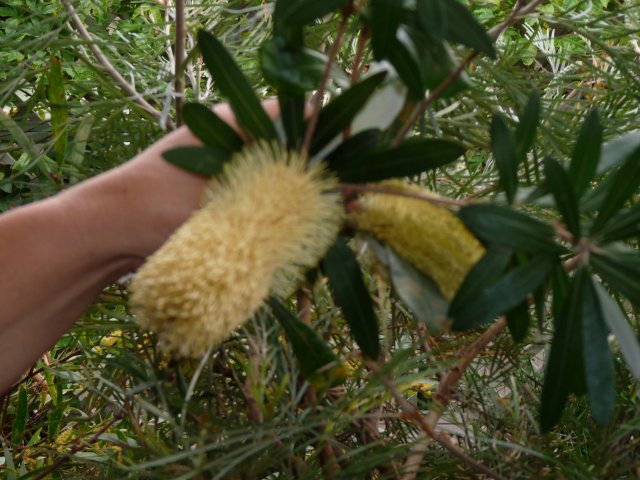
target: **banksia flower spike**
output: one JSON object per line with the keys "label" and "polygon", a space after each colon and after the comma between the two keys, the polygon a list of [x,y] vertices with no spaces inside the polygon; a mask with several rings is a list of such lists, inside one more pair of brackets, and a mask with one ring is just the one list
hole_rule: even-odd
{"label": "banksia flower spike", "polygon": [[[399,195],[375,193],[366,193],[360,197],[349,219],[356,229],[370,234],[388,245],[396,252],[437,283],[443,295],[448,299],[452,298],[470,269],[484,255],[484,248],[455,215],[445,208],[423,200]],[[399,182],[386,182],[382,184],[397,190],[425,194],[424,189]]]}
{"label": "banksia flower spike", "polygon": [[262,304],[269,295],[287,296],[291,293],[307,269],[314,267],[335,240],[343,218],[340,194],[334,191],[337,183],[318,167],[307,169],[305,157],[300,153],[288,151],[279,145],[261,142],[247,147],[230,161],[220,177],[212,181],[205,195],[203,206],[141,267],[131,284],[131,306],[141,326],[157,332],[161,347],[184,356],[194,356],[227,338],[233,330],[245,322]]}

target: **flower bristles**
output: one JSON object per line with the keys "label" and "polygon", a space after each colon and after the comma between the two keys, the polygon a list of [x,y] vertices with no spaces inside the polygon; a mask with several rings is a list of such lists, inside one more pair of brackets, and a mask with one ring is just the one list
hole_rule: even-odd
{"label": "flower bristles", "polygon": [[[443,295],[448,299],[452,298],[470,269],[484,255],[484,247],[466,228],[460,220],[447,209],[424,200],[399,195],[375,193],[367,193],[361,196],[349,220],[358,230],[369,233],[385,243],[437,283]],[[397,190],[425,194],[424,189],[399,182],[386,182],[382,184]]]}
{"label": "flower bristles", "polygon": [[307,269],[315,266],[335,240],[343,219],[343,209],[340,196],[335,190],[336,182],[319,168],[306,169],[306,158],[279,145],[260,142],[247,147],[230,161],[219,178],[213,180],[206,192],[203,205],[140,269],[131,284],[131,307],[141,325],[156,332],[163,348],[183,356],[195,356],[226,339],[232,331],[245,322],[262,304],[269,295],[285,296],[291,294]]}

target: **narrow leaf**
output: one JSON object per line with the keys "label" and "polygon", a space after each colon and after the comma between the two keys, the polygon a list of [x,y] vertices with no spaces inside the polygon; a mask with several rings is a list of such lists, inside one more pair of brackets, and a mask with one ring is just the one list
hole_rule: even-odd
{"label": "narrow leaf", "polygon": [[351,0],[299,0],[286,2],[287,7],[283,9],[279,16],[280,23],[285,25],[302,26],[309,24],[322,17],[338,9],[347,5]]}
{"label": "narrow leaf", "polygon": [[572,158],[569,170],[569,175],[572,181],[576,193],[579,199],[587,189],[596,172],[600,158],[602,139],[602,128],[597,110],[592,110],[586,118],[581,128],[577,142],[573,152]]}
{"label": "narrow leaf", "polygon": [[640,202],[628,209],[621,211],[606,224],[599,233],[598,237],[601,243],[606,243],[629,239],[635,237],[640,237]]}
{"label": "narrow leaf", "polygon": [[209,177],[216,175],[221,172],[225,162],[229,161],[230,155],[228,151],[207,147],[178,147],[173,149],[163,152],[164,159],[170,163],[178,167],[193,173]]}
{"label": "narrow leaf", "polygon": [[61,60],[58,56],[53,56],[47,77],[48,79],[48,96],[51,112],[51,124],[55,141],[54,149],[58,163],[63,162],[67,143],[67,128],[69,116],[65,92],[64,77]]}
{"label": "narrow leaf", "polygon": [[396,70],[400,78],[407,88],[409,93],[409,99],[417,101],[424,98],[425,90],[425,86],[422,79],[423,75],[418,61],[407,46],[402,42],[398,40],[394,40],[391,44],[391,49],[386,57]]}
{"label": "narrow leaf", "polygon": [[552,270],[555,262],[550,257],[537,257],[527,264],[510,271],[496,282],[488,285],[480,292],[478,296],[455,311],[450,310],[450,314],[453,318],[453,330],[466,330],[478,327],[489,322],[499,315],[507,312],[521,303],[544,281]]}
{"label": "narrow leaf", "polygon": [[328,344],[308,325],[303,322],[278,300],[272,298],[267,301],[269,306],[282,327],[289,341],[298,360],[302,375],[313,385],[317,388],[323,388],[333,386],[344,381],[345,377],[344,368]]}
{"label": "narrow leaf", "polygon": [[418,0],[416,10],[417,8],[418,19],[426,32],[432,39],[438,41],[444,39],[448,28],[447,10],[446,3],[452,0]]}
{"label": "narrow leaf", "polygon": [[239,136],[230,126],[211,110],[203,105],[195,103],[186,103],[183,108],[183,115],[186,123],[190,130],[207,146],[220,150],[226,151],[230,153],[238,151],[242,148],[243,142]]}
{"label": "narrow leaf", "polygon": [[335,137],[348,127],[355,116],[367,102],[369,98],[386,76],[386,72],[383,72],[373,75],[351,87],[323,108],[320,112],[317,125],[310,148],[310,154],[317,153]]}
{"label": "narrow leaf", "polygon": [[447,330],[450,323],[447,316],[448,302],[443,296],[435,282],[397,254],[391,249],[387,247],[387,254],[392,284],[399,297],[415,316],[417,320],[428,326],[431,333],[437,333]]}
{"label": "narrow leaf", "polygon": [[23,384],[20,384],[18,392],[18,400],[14,418],[13,420],[11,434],[11,442],[17,446],[21,443],[25,430],[28,413],[28,401],[26,389]]}
{"label": "narrow leaf", "polygon": [[340,306],[351,330],[353,336],[360,347],[364,355],[374,360],[378,358],[380,352],[378,320],[375,314],[371,297],[364,283],[360,267],[352,251],[343,237],[339,237],[337,241],[324,258],[322,265],[329,280],[329,284],[336,304]]}
{"label": "narrow leaf", "polygon": [[356,156],[364,154],[371,151],[377,145],[381,138],[381,131],[378,129],[368,129],[360,132],[350,137],[344,141],[326,156],[325,160],[332,171],[338,171],[341,164]]}
{"label": "narrow leaf", "polygon": [[583,354],[587,391],[592,412],[594,417],[599,424],[606,424],[611,420],[615,405],[616,394],[614,364],[612,353],[608,341],[608,330],[597,294],[592,279],[587,277],[583,290],[582,312]]}
{"label": "narrow leaf", "polygon": [[580,221],[578,208],[578,204],[572,183],[568,175],[559,163],[552,159],[547,157],[544,161],[544,168],[546,179],[546,183],[554,198],[557,207],[561,214],[568,229],[577,240],[581,236],[580,227]]}
{"label": "narrow leaf", "polygon": [[527,154],[534,142],[537,129],[540,117],[540,97],[537,91],[533,90],[530,96],[527,104],[522,114],[519,118],[519,123],[515,133],[515,138],[518,158],[520,162],[526,161]]}
{"label": "narrow leaf", "polygon": [[590,262],[597,274],[607,283],[612,287],[630,300],[636,305],[640,305],[640,270],[632,263],[637,254],[627,255],[614,253],[606,250],[603,254],[598,254],[594,253],[590,255]]}
{"label": "narrow leaf", "polygon": [[460,210],[458,214],[467,227],[481,240],[490,245],[498,245],[513,249],[521,252],[537,254],[560,254],[566,251],[563,247],[557,244],[553,239],[555,232],[551,226],[525,214],[508,208],[494,205],[471,205]]}
{"label": "narrow leaf", "polygon": [[278,96],[282,123],[287,139],[287,143],[290,148],[296,149],[300,147],[304,134],[304,112],[305,100],[303,95],[288,95],[281,92]]}
{"label": "narrow leaf", "polygon": [[506,194],[509,203],[513,203],[517,189],[518,179],[518,156],[515,141],[503,115],[499,114],[494,114],[491,126],[491,142],[492,150],[496,163],[500,177],[500,183]]}
{"label": "narrow leaf", "polygon": [[625,360],[628,367],[634,377],[640,381],[640,345],[636,334],[631,327],[625,315],[600,283],[594,281],[594,287],[600,303],[602,314],[611,331],[616,338],[622,355]]}
{"label": "narrow leaf", "polygon": [[353,157],[332,165],[339,178],[345,182],[351,182],[362,183],[378,181],[390,178],[416,175],[445,165],[463,156],[464,148],[460,145],[450,141],[436,139],[416,138],[407,140],[397,147],[387,150],[379,151]]}
{"label": "narrow leaf", "polygon": [[403,16],[402,2],[395,0],[371,0],[371,41],[375,58],[381,60],[389,57],[393,52],[398,43],[396,33]]}
{"label": "narrow leaf", "polygon": [[635,152],[640,149],[640,129],[633,132],[625,134],[610,141],[603,145],[601,154],[601,158],[598,166],[597,173],[600,174],[622,163]]}
{"label": "narrow leaf", "polygon": [[526,337],[529,327],[530,321],[528,301],[526,300],[506,313],[507,323],[509,331],[513,339],[517,343],[522,342]]}
{"label": "narrow leaf", "polygon": [[574,377],[583,377],[584,373],[581,367],[582,353],[582,345],[581,322],[582,289],[579,285],[584,284],[584,278],[588,279],[588,274],[585,269],[581,267],[569,288],[561,313],[555,317],[554,334],[550,352],[547,358],[544,382],[541,400],[541,427],[544,432],[549,431],[559,420],[569,395],[573,389],[570,380]]}
{"label": "narrow leaf", "polygon": [[201,29],[198,33],[198,44],[207,68],[215,80],[222,94],[227,98],[236,117],[238,123],[245,135],[250,138],[264,138],[268,139],[277,138],[277,133],[271,120],[262,107],[251,86],[229,53],[218,39]]}
{"label": "narrow leaf", "polygon": [[496,52],[492,40],[483,27],[475,18],[468,8],[457,0],[447,0],[442,3],[446,10],[447,23],[446,38],[451,41],[465,45],[470,48],[486,54],[491,58],[496,58]]}

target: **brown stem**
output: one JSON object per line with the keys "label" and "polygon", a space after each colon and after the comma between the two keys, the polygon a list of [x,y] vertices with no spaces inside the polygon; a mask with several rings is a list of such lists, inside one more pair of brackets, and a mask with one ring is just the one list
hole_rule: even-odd
{"label": "brown stem", "polygon": [[185,7],[185,0],[175,0],[175,20],[176,24],[175,43],[175,94],[176,116],[176,125],[180,127],[183,123],[182,112],[182,108],[184,104],[184,92],[185,88],[184,73],[184,66],[186,34]]}
{"label": "brown stem", "polygon": [[346,30],[347,23],[349,18],[349,14],[343,13],[342,19],[338,28],[336,35],[322,79],[318,89],[314,96],[312,106],[312,111],[305,134],[303,145],[303,152],[308,152],[317,124],[324,94],[330,77],[330,73],[342,43],[342,39]]}
{"label": "brown stem", "polygon": [[[75,11],[69,0],[61,0],[64,6],[74,27],[82,38],[87,42],[89,47],[100,64],[107,74],[114,80],[117,85],[128,97],[156,119],[160,121],[164,114],[155,108],[140,95],[132,85],[125,80],[105,55],[87,30]],[[169,130],[173,130],[175,127],[170,119],[166,119],[166,125]]]}

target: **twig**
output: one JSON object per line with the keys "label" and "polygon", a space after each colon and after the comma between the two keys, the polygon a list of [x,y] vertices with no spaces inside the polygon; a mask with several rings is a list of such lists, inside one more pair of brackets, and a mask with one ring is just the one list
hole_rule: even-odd
{"label": "twig", "polygon": [[367,192],[407,197],[438,205],[443,205],[459,207],[463,207],[468,205],[471,203],[465,200],[457,200],[440,196],[433,194],[405,191],[398,188],[379,186],[378,185],[362,184],[340,183],[339,185],[342,189],[359,192]]}
{"label": "twig", "polygon": [[303,152],[308,152],[317,125],[323,97],[329,80],[330,73],[338,53],[340,47],[342,43],[342,38],[346,30],[347,23],[349,18],[349,14],[343,12],[343,16],[338,28],[336,35],[322,79],[318,89],[314,96],[312,106],[312,111],[305,134],[303,145]]}
{"label": "twig", "polygon": [[[453,72],[446,77],[429,95],[417,105],[396,136],[391,143],[392,146],[400,143],[406,136],[417,121],[424,113],[446,90],[459,76],[468,65],[480,52],[474,51],[463,59]],[[532,12],[542,3],[548,0],[534,0],[530,3],[526,5],[522,5],[522,0],[519,0],[509,17],[503,22],[489,31],[489,35],[495,40],[510,26],[516,22],[519,18]]]}
{"label": "twig", "polygon": [[101,428],[85,443],[82,442],[82,439],[78,439],[71,448],[68,453],[58,458],[46,469],[37,475],[34,480],[42,480],[55,471],[63,464],[70,459],[71,456],[76,453],[83,450],[94,443],[98,441],[100,436],[110,428],[118,421],[122,418],[122,412],[117,412],[110,421]]}
{"label": "twig", "polygon": [[176,24],[175,43],[175,94],[176,116],[176,122],[177,126],[183,125],[182,110],[184,102],[184,92],[185,88],[184,73],[185,43],[186,35],[185,12],[185,0],[175,0],[175,20]]}
{"label": "twig", "polygon": [[[442,378],[434,398],[434,406],[430,411],[425,421],[432,430],[451,401],[452,395],[455,391],[461,377],[472,362],[507,326],[506,317],[502,316],[477,339],[469,348],[457,364],[453,367],[449,373]],[[424,429],[424,433],[413,447],[411,455],[405,460],[403,480],[414,480],[427,449],[432,440],[439,440]]]}
{"label": "twig", "polygon": [[[104,54],[85,27],[75,11],[69,0],[61,0],[64,6],[74,27],[82,38],[88,42],[89,47],[100,64],[108,74],[128,97],[143,108],[147,112],[160,122],[163,113],[156,109],[141,96],[131,84],[126,81]],[[175,127],[173,123],[170,119],[166,119],[166,125],[169,130],[173,130]]]}

